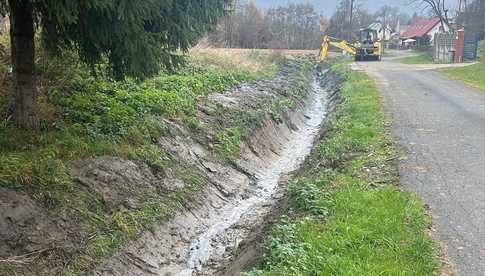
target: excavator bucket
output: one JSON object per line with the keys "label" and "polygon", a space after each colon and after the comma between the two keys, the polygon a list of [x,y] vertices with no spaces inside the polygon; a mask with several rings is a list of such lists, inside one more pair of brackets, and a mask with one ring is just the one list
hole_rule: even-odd
{"label": "excavator bucket", "polygon": [[329,52],[329,48],[330,46],[338,48],[351,55],[356,55],[357,50],[355,46],[348,42],[344,40],[339,40],[335,38],[333,38],[327,35],[324,35],[320,53],[320,62],[323,62],[328,56]]}
{"label": "excavator bucket", "polygon": [[328,55],[329,45],[329,39],[328,35],[324,35],[319,57],[320,62],[322,62],[326,59]]}

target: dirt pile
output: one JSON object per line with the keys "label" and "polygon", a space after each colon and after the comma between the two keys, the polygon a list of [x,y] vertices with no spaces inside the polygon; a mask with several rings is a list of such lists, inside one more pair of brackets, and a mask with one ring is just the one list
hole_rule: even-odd
{"label": "dirt pile", "polygon": [[[52,220],[49,214],[43,213],[41,208],[29,197],[11,190],[0,188],[0,204],[1,208],[0,217],[0,238],[2,242],[0,245],[0,251],[4,257],[16,256],[53,248],[60,245],[58,243],[67,241],[67,231],[65,223],[61,220]],[[46,247],[47,243],[51,247]]]}

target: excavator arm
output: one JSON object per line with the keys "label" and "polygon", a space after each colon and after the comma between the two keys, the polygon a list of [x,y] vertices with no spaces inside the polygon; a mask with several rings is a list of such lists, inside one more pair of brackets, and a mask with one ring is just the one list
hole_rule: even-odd
{"label": "excavator arm", "polygon": [[348,53],[355,56],[357,52],[357,49],[350,43],[344,40],[339,40],[331,37],[327,35],[324,35],[320,53],[320,61],[323,62],[328,56],[329,47],[331,46],[336,47],[343,50]]}

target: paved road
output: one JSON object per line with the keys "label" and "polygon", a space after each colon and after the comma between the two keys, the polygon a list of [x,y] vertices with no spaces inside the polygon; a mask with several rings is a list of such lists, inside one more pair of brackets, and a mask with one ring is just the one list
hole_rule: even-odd
{"label": "paved road", "polygon": [[448,79],[437,72],[428,69],[435,66],[404,66],[389,58],[380,63],[358,63],[353,66],[366,71],[375,78],[382,95],[385,107],[392,119],[393,133],[399,145],[408,152],[408,157],[400,162],[401,179],[402,185],[419,193],[430,206],[440,239],[447,245],[450,259],[454,263],[459,274],[467,276],[485,275],[485,92],[470,88]]}

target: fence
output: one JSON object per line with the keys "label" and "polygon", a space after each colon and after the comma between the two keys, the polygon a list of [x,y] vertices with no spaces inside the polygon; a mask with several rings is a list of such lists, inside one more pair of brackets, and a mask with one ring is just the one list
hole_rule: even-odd
{"label": "fence", "polygon": [[465,32],[464,29],[459,29],[456,34],[448,33],[439,33],[435,34],[434,41],[434,51],[433,56],[435,61],[450,63],[454,62],[459,63],[469,61],[474,61],[477,59],[477,55],[478,43],[479,39],[478,35],[473,33]]}
{"label": "fence", "polygon": [[434,39],[434,60],[447,63],[451,63],[454,61],[454,57],[456,48],[456,35],[449,33],[436,33]]}

